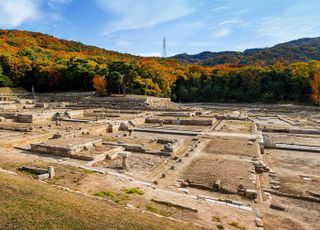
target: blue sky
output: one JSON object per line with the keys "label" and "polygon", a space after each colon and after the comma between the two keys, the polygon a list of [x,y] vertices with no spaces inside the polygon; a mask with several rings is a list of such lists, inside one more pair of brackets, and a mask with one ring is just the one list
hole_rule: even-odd
{"label": "blue sky", "polygon": [[0,28],[7,29],[21,29],[42,32],[66,39],[80,41],[86,44],[94,45],[111,50],[145,56],[162,55],[162,41],[164,34],[167,39],[167,55],[172,55],[185,52],[191,54],[198,53],[204,51],[243,50],[249,48],[259,48],[271,46],[283,42],[304,37],[313,37],[320,36],[320,0],[0,0]]}

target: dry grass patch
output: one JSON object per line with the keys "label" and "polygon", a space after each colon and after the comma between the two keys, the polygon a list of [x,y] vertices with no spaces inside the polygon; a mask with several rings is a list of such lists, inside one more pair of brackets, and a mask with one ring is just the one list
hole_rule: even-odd
{"label": "dry grass patch", "polygon": [[52,187],[24,177],[14,176],[0,173],[0,229],[34,229],[36,225],[36,229],[198,229],[194,226],[189,224],[188,225],[161,218],[135,211],[122,208],[103,201],[68,192],[62,191]]}

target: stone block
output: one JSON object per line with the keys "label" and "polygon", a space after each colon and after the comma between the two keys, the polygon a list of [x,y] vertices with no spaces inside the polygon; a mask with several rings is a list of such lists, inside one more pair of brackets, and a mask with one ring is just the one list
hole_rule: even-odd
{"label": "stone block", "polygon": [[46,180],[50,178],[50,177],[49,173],[47,173],[43,174],[37,175],[38,180]]}
{"label": "stone block", "polygon": [[284,211],[287,209],[282,205],[274,203],[271,203],[270,206],[270,208],[276,210],[280,211]]}
{"label": "stone block", "polygon": [[258,218],[255,218],[255,222],[257,227],[264,227],[264,225],[262,219]]}
{"label": "stone block", "polygon": [[247,189],[245,193],[245,196],[250,199],[256,199],[258,196],[257,190],[251,189]]}

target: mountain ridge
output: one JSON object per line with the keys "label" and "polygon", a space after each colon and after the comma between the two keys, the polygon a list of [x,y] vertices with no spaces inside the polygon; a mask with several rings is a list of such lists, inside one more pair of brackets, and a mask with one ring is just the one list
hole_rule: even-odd
{"label": "mountain ridge", "polygon": [[243,51],[220,51],[218,52],[204,51],[200,53],[190,55],[186,53],[178,54],[171,57],[184,63],[190,63],[203,65],[208,66],[212,66],[220,64],[240,64],[247,65],[259,63],[263,63],[268,65],[273,64],[277,62],[282,62],[288,64],[295,62],[303,62],[313,60],[320,60],[320,37],[314,37],[312,38],[302,38],[290,41],[277,44],[271,47],[263,48],[253,48],[247,49]]}

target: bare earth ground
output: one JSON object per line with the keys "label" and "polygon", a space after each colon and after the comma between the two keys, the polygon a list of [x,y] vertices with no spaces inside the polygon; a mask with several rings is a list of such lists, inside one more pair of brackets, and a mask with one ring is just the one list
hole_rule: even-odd
{"label": "bare earth ground", "polygon": [[248,139],[244,138],[215,137],[211,139],[209,144],[208,144],[204,150],[206,153],[213,154],[225,154],[230,155],[245,156],[252,157],[257,156],[257,143],[255,143],[251,145],[248,144]]}
{"label": "bare earth ground", "polygon": [[221,131],[228,132],[236,132],[251,133],[253,128],[251,122],[242,121],[238,121],[234,120],[235,121],[229,120],[228,121],[224,121],[224,125],[222,126]]}
{"label": "bare earth ground", "polygon": [[197,183],[206,185],[212,187],[216,180],[221,179],[222,185],[236,192],[238,185],[242,184],[244,187],[249,189],[253,187],[252,183],[249,179],[250,175],[249,170],[251,164],[248,162],[228,159],[210,155],[206,155],[193,160],[188,166],[183,173],[183,179],[191,181]]}
{"label": "bare earth ground", "polygon": [[[318,186],[320,183],[320,162],[319,153],[302,152],[283,150],[268,150],[269,154],[264,155],[265,162],[276,172],[278,176],[281,183],[280,191],[292,193],[297,194],[303,194],[307,195],[307,191],[310,190],[320,192],[320,186]],[[307,176],[312,180],[303,180],[302,176]]]}
{"label": "bare earth ground", "polygon": [[273,141],[273,142],[278,143],[294,144],[301,145],[316,145],[320,146],[320,137],[315,135],[299,135],[281,134],[273,134],[271,135],[270,135]]}

